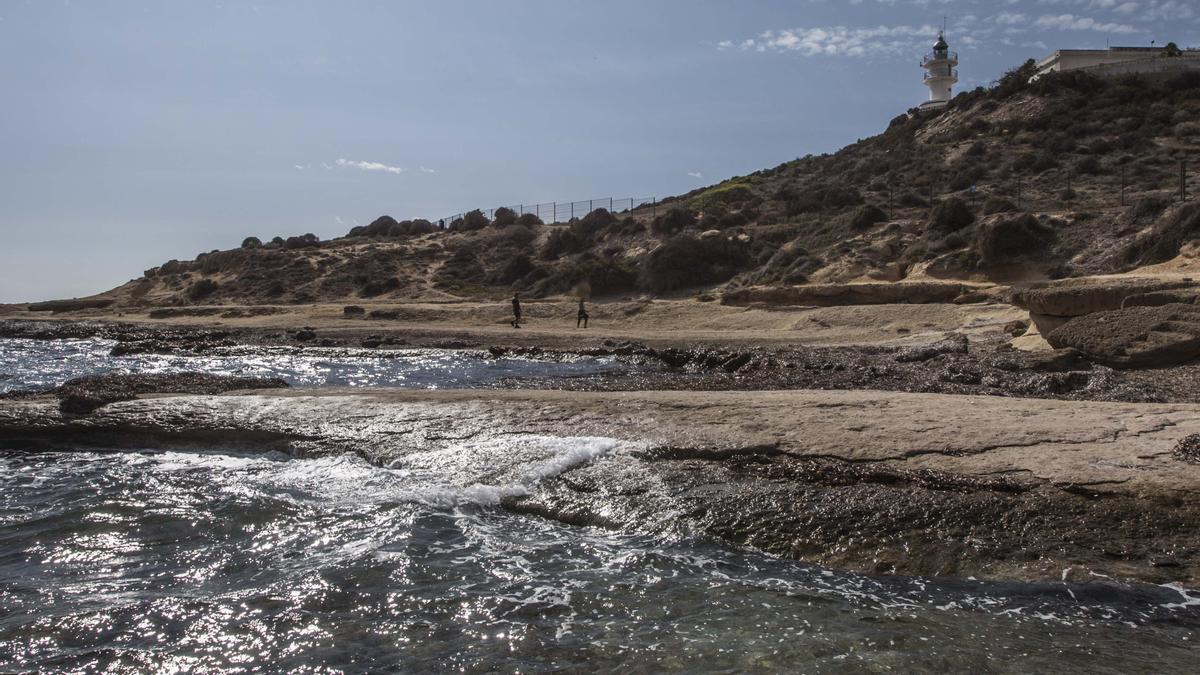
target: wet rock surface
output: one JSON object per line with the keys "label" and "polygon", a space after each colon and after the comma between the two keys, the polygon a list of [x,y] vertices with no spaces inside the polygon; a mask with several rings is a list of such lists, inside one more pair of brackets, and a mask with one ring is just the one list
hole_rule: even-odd
{"label": "wet rock surface", "polygon": [[[380,465],[402,467],[411,458],[476,452],[480,445],[522,435],[607,437],[621,440],[624,448],[542,480],[528,493],[505,498],[505,508],[575,524],[659,533],[699,534],[797,559],[874,573],[976,576],[1001,579],[1060,579],[1064,569],[1162,583],[1200,581],[1200,465],[1178,461],[1176,447],[1191,447],[1200,428],[1200,406],[1090,403],[872,392],[665,392],[441,391],[307,392],[284,390],[251,394],[151,398],[112,403],[86,416],[67,415],[45,399],[0,401],[0,442],[44,438],[109,447],[244,445],[257,450],[284,450],[303,457],[353,451]],[[492,456],[499,481],[504,474],[502,451]]]}
{"label": "wet rock surface", "polygon": [[61,386],[46,391],[12,393],[0,396],[0,398],[24,399],[50,396],[58,399],[60,410],[65,413],[86,415],[107,404],[132,399],[144,394],[217,394],[231,391],[284,388],[289,386],[284,380],[274,378],[237,377],[200,373],[173,373],[169,374],[112,374],[82,377],[69,380]]}

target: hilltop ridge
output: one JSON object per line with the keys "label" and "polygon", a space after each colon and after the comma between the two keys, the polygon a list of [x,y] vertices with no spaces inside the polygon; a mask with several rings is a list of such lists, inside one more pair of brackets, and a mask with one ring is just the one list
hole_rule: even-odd
{"label": "hilltop ridge", "polygon": [[[601,209],[568,223],[550,224],[499,209],[493,221],[474,211],[442,231],[426,220],[397,220],[386,216],[328,242],[307,235],[263,241],[251,236],[237,249],[204,253],[189,261],[172,260],[101,296],[121,307],[349,302],[359,299],[440,301],[493,298],[518,289],[533,297],[663,295],[698,289],[806,284],[939,279],[986,282],[1028,281],[1123,272],[1188,254],[1200,225],[1200,208],[1194,203],[1177,204],[1181,162],[1200,148],[1200,76],[1101,78],[1082,73],[1054,73],[1031,82],[1032,61],[1004,75],[993,88],[959,93],[942,112],[898,115],[884,132],[827,155],[805,157],[616,215]],[[1184,167],[1185,176],[1200,178],[1200,172]]]}

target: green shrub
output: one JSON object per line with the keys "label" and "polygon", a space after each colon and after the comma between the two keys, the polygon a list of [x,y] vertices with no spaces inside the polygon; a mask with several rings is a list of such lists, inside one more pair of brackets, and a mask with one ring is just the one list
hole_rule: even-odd
{"label": "green shrub", "polygon": [[691,206],[696,209],[703,210],[710,208],[715,205],[723,205],[743,202],[753,198],[754,194],[749,183],[744,181],[733,181],[718,185],[702,192],[691,200]]}
{"label": "green shrub", "polygon": [[685,234],[672,237],[647,255],[642,265],[640,280],[642,287],[653,292],[664,292],[724,281],[731,278],[750,263],[749,249],[743,242],[723,237],[715,237],[703,240]]}
{"label": "green shrub", "polygon": [[518,225],[514,225],[503,230],[486,239],[486,247],[489,253],[507,255],[513,251],[527,249],[533,244],[537,237],[536,233],[529,228]]}
{"label": "green shrub", "polygon": [[930,230],[943,235],[966,227],[975,221],[975,216],[968,205],[962,200],[956,197],[950,197],[935,206],[931,215],[929,226]]}
{"label": "green shrub", "polygon": [[614,225],[618,222],[618,218],[606,209],[602,208],[598,208],[590,212],[574,224],[573,227],[581,237],[589,241],[593,240],[596,236],[602,233]]}
{"label": "green shrub", "polygon": [[579,236],[573,227],[561,227],[551,231],[540,253],[540,257],[545,260],[553,260],[565,255],[569,255],[581,252],[589,246],[588,242]]}
{"label": "green shrub", "polygon": [[983,213],[988,215],[1000,213],[1016,211],[1017,207],[1009,200],[1005,198],[996,196],[990,196],[983,202]]}
{"label": "green shrub", "polygon": [[994,221],[977,228],[974,250],[982,264],[993,264],[1007,262],[1023,258],[1044,258],[1057,237],[1054,230],[1041,222],[1032,214],[1022,214],[1014,217]]}
{"label": "green shrub", "polygon": [[288,237],[283,243],[283,249],[289,250],[316,247],[319,246],[319,239],[315,234],[308,233],[298,237]]}
{"label": "green shrub", "polygon": [[677,207],[673,207],[666,212],[658,216],[652,221],[651,230],[655,235],[669,235],[677,233],[684,229],[691,227],[696,223],[696,214],[693,210]]}
{"label": "green shrub", "polygon": [[366,226],[361,229],[355,228],[357,232],[354,236],[388,236],[393,226],[398,224],[396,220],[389,216],[385,215],[376,219]]}
{"label": "green shrub", "polygon": [[241,245],[241,249],[254,249],[261,248],[262,244],[261,240],[256,237],[252,236],[244,239]]}
{"label": "green shrub", "polygon": [[489,222],[486,216],[480,210],[476,209],[467,213],[462,216],[460,229],[466,231],[471,231],[480,230],[488,226]]}
{"label": "green shrub", "polygon": [[517,219],[517,215],[515,211],[506,207],[495,208],[492,221],[492,225],[496,227],[507,227],[516,223]]}
{"label": "green shrub", "polygon": [[1076,162],[1074,168],[1075,172],[1082,175],[1097,175],[1103,172],[1103,168],[1099,160],[1093,156],[1087,156]]}
{"label": "green shrub", "polygon": [[828,209],[839,209],[857,205],[863,203],[862,195],[856,188],[842,185],[817,184],[787,202],[786,209],[788,216],[819,212]]}
{"label": "green shrub", "polygon": [[850,217],[850,226],[853,230],[860,231],[866,230],[879,223],[887,220],[888,216],[884,211],[874,204],[866,204],[856,208]]}
{"label": "green shrub", "polygon": [[416,219],[411,222],[410,234],[415,235],[428,234],[436,231],[437,227],[430,221],[425,219]]}
{"label": "green shrub", "polygon": [[526,255],[522,253],[508,258],[504,265],[493,275],[491,280],[493,284],[510,285],[523,279],[536,269],[535,263]]}
{"label": "green shrub", "polygon": [[217,291],[219,286],[215,281],[208,279],[202,279],[195,282],[188,288],[187,295],[191,301],[199,301],[207,298]]}
{"label": "green shrub", "polygon": [[369,281],[363,285],[359,292],[360,297],[375,297],[399,289],[401,282],[397,277],[393,276],[382,279],[378,279]]}
{"label": "green shrub", "polygon": [[540,226],[544,224],[542,220],[534,213],[524,213],[519,216],[516,221],[516,224],[528,227]]}
{"label": "green shrub", "polygon": [[907,190],[895,196],[895,203],[900,206],[912,208],[919,207],[924,207],[928,206],[928,202],[925,198],[913,191]]}

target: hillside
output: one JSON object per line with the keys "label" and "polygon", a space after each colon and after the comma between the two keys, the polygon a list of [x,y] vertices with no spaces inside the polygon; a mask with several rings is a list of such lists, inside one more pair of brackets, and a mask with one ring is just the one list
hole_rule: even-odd
{"label": "hillside", "polygon": [[[476,212],[441,232],[426,221],[398,221],[385,216],[338,239],[321,242],[311,235],[262,242],[251,236],[240,248],[202,254],[190,261],[171,261],[102,296],[120,306],[350,302],[360,298],[444,300],[497,297],[517,289],[535,297],[580,293],[595,296],[667,294],[700,288],[936,278],[989,281],[1034,280],[1119,272],[1174,259],[1200,234],[1200,205],[1177,203],[1182,160],[1200,151],[1200,77],[1100,79],[1077,73],[1051,75],[1029,84],[1029,64],[1004,76],[995,87],[962,93],[942,113],[900,116],[880,135],[859,141],[832,155],[808,156],[622,214],[599,211],[567,224],[544,224],[532,217],[500,212],[494,223]],[[1186,167],[1194,190],[1200,190],[1200,170]]]}

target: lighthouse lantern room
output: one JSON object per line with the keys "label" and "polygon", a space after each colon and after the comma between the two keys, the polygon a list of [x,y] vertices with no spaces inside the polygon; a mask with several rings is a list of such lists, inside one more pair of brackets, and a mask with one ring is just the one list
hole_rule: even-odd
{"label": "lighthouse lantern room", "polygon": [[956,52],[950,51],[943,32],[939,32],[937,41],[934,45],[932,51],[924,56],[920,66],[925,70],[924,77],[924,82],[930,90],[929,100],[921,105],[919,109],[926,110],[939,109],[946,106],[951,97],[952,86],[958,82],[958,56]]}

